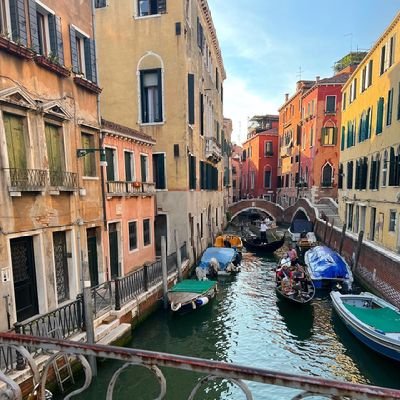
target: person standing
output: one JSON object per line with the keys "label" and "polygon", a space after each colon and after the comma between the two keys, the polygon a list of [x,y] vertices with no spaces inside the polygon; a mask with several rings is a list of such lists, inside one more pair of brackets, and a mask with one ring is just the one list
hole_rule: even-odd
{"label": "person standing", "polygon": [[267,226],[263,220],[260,225],[260,238],[262,243],[266,243],[267,241],[266,233],[267,229]]}

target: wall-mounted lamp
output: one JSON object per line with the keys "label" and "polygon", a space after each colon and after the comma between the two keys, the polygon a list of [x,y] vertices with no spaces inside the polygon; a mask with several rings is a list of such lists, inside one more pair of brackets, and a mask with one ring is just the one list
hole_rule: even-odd
{"label": "wall-mounted lamp", "polygon": [[86,148],[82,149],[77,149],[77,157],[80,158],[85,156],[88,154],[98,151],[100,152],[100,166],[106,167],[107,165],[106,157],[106,153],[104,148]]}

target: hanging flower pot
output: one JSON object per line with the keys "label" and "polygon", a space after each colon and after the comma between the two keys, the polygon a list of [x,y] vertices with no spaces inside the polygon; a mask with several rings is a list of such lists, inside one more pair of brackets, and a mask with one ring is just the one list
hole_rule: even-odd
{"label": "hanging flower pot", "polygon": [[134,183],[133,181],[133,185],[135,188],[139,188],[141,186],[141,182],[135,181]]}

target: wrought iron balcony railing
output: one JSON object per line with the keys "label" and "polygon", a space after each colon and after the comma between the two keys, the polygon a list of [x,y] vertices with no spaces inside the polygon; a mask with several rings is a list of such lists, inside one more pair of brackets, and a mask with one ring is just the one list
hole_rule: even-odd
{"label": "wrought iron balcony railing", "polygon": [[8,172],[9,186],[9,191],[43,191],[47,185],[48,177],[48,170],[30,169],[25,169],[9,168],[4,171]]}
{"label": "wrought iron balcony railing", "polygon": [[49,170],[49,176],[50,186],[56,187],[60,190],[65,190],[65,191],[78,189],[78,177],[76,173],[69,172],[63,171],[55,171]]}
{"label": "wrought iron balcony railing", "polygon": [[[45,388],[48,372],[57,357],[61,354],[67,354],[78,359],[83,367],[85,378],[81,388],[76,389],[64,399],[70,399],[76,394],[84,392],[91,384],[94,379],[91,367],[84,356],[88,356],[123,361],[123,365],[115,371],[106,387],[106,399],[112,400],[115,386],[122,372],[126,371],[130,366],[139,366],[145,368],[154,374],[159,387],[159,394],[158,399],[164,399],[167,394],[168,383],[160,367],[176,370],[197,372],[203,375],[194,386],[188,398],[190,400],[198,397],[200,390],[207,390],[208,394],[215,389],[215,381],[223,380],[240,389],[247,400],[252,400],[253,396],[249,386],[245,380],[273,386],[279,395],[280,386],[286,388],[284,398],[294,400],[315,397],[329,399],[400,399],[400,394],[399,390],[324,379],[319,377],[293,374],[223,362],[165,353],[103,345],[91,345],[82,343],[51,338],[42,338],[3,332],[0,336],[0,346],[17,350],[21,357],[25,358],[27,365],[32,371],[34,385],[38,390],[38,399],[45,399]],[[10,376],[0,373],[0,382],[4,383],[3,393],[7,399],[22,399],[21,387]],[[52,353],[41,370],[25,347],[38,348]]]}
{"label": "wrought iron balcony railing", "polygon": [[107,193],[112,196],[140,195],[147,194],[155,194],[155,184],[152,182],[142,182],[134,181],[136,182],[126,181],[107,181],[106,186]]}

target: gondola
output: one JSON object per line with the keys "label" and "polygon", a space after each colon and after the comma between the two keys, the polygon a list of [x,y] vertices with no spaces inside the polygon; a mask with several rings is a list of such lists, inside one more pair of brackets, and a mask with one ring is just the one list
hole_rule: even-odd
{"label": "gondola", "polygon": [[282,247],[285,241],[285,235],[283,235],[282,238],[276,241],[271,242],[267,243],[263,243],[259,238],[242,238],[243,243],[245,248],[249,251],[257,252],[270,253],[271,253],[277,250]]}
{"label": "gondola", "polygon": [[[290,260],[283,259],[276,271],[275,278],[275,288],[278,295],[286,300],[296,304],[302,305],[310,303],[315,295],[315,287],[312,281],[308,275],[304,267],[302,267],[302,271],[304,274],[304,279],[295,281],[296,271],[295,267],[290,267]],[[279,274],[282,268],[285,272]]]}

